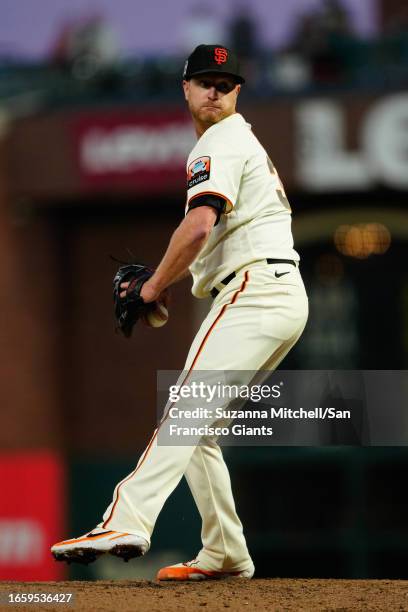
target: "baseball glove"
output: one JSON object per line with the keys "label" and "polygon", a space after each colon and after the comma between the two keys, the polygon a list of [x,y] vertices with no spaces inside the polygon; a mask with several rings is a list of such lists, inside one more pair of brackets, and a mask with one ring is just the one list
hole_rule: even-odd
{"label": "baseball glove", "polygon": [[[130,338],[133,328],[139,319],[145,319],[156,307],[156,302],[146,304],[140,294],[143,284],[152,276],[154,271],[145,265],[140,263],[133,263],[120,266],[113,280],[113,289],[114,311],[117,325],[116,329],[123,333],[124,337]],[[120,284],[125,282],[129,282],[125,297],[120,297],[120,293],[124,291]]]}

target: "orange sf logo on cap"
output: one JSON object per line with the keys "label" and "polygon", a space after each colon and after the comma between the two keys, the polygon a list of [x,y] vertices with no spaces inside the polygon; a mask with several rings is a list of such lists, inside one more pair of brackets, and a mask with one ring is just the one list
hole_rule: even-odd
{"label": "orange sf logo on cap", "polygon": [[220,65],[226,62],[228,57],[228,51],[224,48],[216,47],[214,51],[214,59],[217,64]]}

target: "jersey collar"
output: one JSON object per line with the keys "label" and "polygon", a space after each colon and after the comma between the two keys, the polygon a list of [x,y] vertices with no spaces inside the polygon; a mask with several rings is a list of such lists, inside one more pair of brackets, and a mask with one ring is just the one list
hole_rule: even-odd
{"label": "jersey collar", "polygon": [[212,133],[218,129],[220,129],[228,123],[235,123],[243,125],[248,125],[249,129],[251,127],[250,124],[247,124],[244,118],[240,113],[237,112],[216,123],[207,129],[200,138],[199,140],[207,135],[207,134]]}

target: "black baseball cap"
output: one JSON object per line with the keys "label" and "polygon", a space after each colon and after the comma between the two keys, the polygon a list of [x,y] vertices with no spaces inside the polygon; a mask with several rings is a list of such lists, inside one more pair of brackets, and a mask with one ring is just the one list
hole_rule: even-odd
{"label": "black baseball cap", "polygon": [[196,75],[211,72],[230,75],[234,77],[237,83],[244,83],[245,79],[242,76],[238,59],[234,52],[222,45],[207,45],[203,44],[196,47],[187,60],[184,67],[183,75],[183,79],[188,80]]}

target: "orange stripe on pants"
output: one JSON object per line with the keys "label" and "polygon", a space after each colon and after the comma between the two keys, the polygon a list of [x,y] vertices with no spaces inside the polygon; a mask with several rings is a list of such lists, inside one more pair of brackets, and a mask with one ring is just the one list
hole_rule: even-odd
{"label": "orange stripe on pants", "polygon": [[[230,302],[224,305],[204,337],[198,349],[191,366],[181,386],[183,386],[187,381],[211,333],[224,314],[229,306],[235,303],[239,295],[244,291],[249,280],[249,273],[247,270],[244,274],[244,279],[239,289],[234,294]],[[158,428],[154,432],[144,453],[140,461],[132,473],[118,485],[116,492],[116,498],[111,510],[109,517],[103,523],[102,527],[106,528],[113,517],[113,514],[120,498],[120,490],[123,485],[131,479],[132,479],[143,464],[150,451],[156,437],[161,426],[166,420],[168,418],[169,412],[174,403],[172,403],[160,423]]]}

